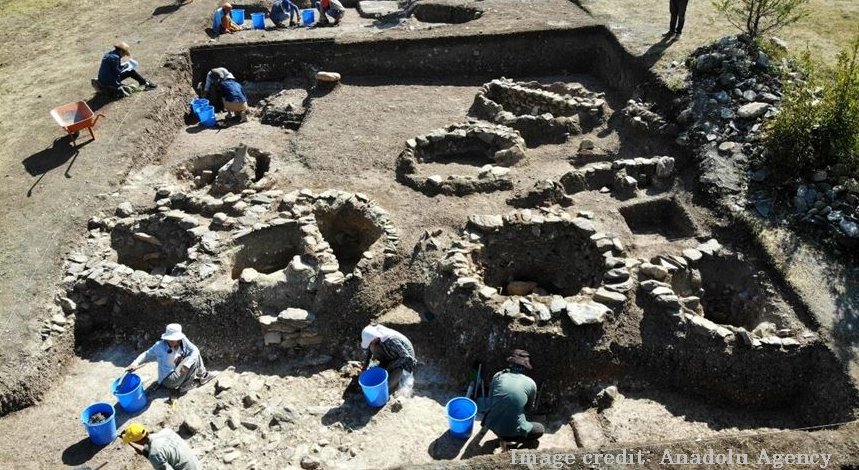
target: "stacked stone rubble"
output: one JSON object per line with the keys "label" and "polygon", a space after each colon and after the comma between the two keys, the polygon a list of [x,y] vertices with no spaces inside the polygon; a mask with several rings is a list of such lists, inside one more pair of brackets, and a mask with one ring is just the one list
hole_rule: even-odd
{"label": "stacked stone rubble", "polygon": [[261,315],[258,320],[264,335],[264,346],[277,346],[283,348],[289,348],[299,346],[315,346],[322,342],[323,338],[318,329],[313,326],[317,316],[303,309],[288,308],[275,315]]}

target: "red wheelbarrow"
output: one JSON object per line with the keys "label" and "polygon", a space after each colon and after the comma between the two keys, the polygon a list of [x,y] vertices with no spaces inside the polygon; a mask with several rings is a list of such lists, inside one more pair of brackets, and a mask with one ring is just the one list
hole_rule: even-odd
{"label": "red wheelbarrow", "polygon": [[87,129],[91,135],[93,141],[95,138],[92,128],[96,123],[99,117],[104,117],[103,113],[95,115],[86,102],[82,101],[78,101],[59,106],[51,110],[50,113],[58,124],[70,135],[73,146],[76,146],[76,140],[80,130]]}

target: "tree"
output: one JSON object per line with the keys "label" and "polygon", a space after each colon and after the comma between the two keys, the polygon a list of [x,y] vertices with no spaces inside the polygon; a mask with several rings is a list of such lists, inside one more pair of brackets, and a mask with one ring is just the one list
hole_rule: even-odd
{"label": "tree", "polygon": [[714,7],[725,15],[728,21],[733,25],[743,31],[753,39],[760,35],[776,31],[807,16],[809,12],[806,7],[809,0],[712,0]]}

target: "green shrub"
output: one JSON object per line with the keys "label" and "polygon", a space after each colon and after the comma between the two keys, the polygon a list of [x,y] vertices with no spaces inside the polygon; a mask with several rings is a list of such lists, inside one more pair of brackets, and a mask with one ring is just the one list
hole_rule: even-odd
{"label": "green shrub", "polygon": [[765,135],[765,143],[769,156],[769,164],[772,171],[780,176],[794,176],[797,172],[806,173],[818,166],[818,153],[820,134],[819,129],[821,118],[820,89],[817,85],[817,74],[816,67],[807,51],[798,60],[799,68],[805,76],[804,80],[798,77],[786,82],[780,112],[769,122]]}
{"label": "green shrub", "polygon": [[774,32],[807,16],[808,12],[807,5],[810,0],[711,0],[713,5],[719,12],[723,13],[729,22],[753,39],[759,35]]}
{"label": "green shrub", "polygon": [[845,164],[853,174],[859,175],[859,34],[847,49],[842,51],[833,70],[821,69],[806,51],[797,61],[798,75],[786,82],[780,112],[767,126],[765,140],[770,168],[777,175],[783,177],[803,176],[814,170],[836,163]]}
{"label": "green shrub", "polygon": [[826,91],[822,105],[821,127],[822,139],[821,153],[825,159],[846,165],[854,175],[859,174],[859,34],[856,35],[850,46],[839,54],[834,72]]}

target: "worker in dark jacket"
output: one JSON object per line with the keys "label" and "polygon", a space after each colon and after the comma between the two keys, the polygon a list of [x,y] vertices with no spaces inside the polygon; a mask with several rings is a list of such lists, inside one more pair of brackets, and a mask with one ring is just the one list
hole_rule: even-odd
{"label": "worker in dark jacket", "polygon": [[275,25],[277,27],[282,28],[286,26],[282,23],[288,19],[289,21],[288,26],[294,26],[298,25],[299,15],[299,10],[297,6],[289,0],[275,0],[272,5],[269,16]]}
{"label": "worker in dark jacket", "polygon": [[220,81],[220,90],[224,107],[228,114],[227,118],[230,119],[233,115],[241,122],[246,122],[249,109],[246,96],[242,86],[234,78],[228,77]]}
{"label": "worker in dark jacket", "polygon": [[362,330],[362,338],[361,347],[367,351],[367,355],[363,364],[363,370],[368,367],[372,359],[376,359],[381,367],[385,368],[388,373],[388,386],[390,392],[396,391],[400,385],[402,379],[404,389],[402,395],[410,395],[413,382],[412,374],[417,363],[413,345],[403,334],[382,325],[369,325]]}
{"label": "worker in dark jacket", "polygon": [[670,20],[669,31],[663,35],[669,37],[675,35],[679,37],[682,33],[685,21],[685,15],[688,3],[689,0],[669,0]]}
{"label": "worker in dark jacket", "polygon": [[[123,42],[114,45],[114,49],[108,52],[103,56],[99,70],[97,81],[100,88],[108,90],[119,91],[122,86],[122,81],[128,78],[132,78],[138,82],[141,86],[148,90],[154,89],[158,86],[147,80],[136,70],[137,62],[131,59],[131,54],[129,46]],[[128,93],[123,92],[124,96]]]}
{"label": "worker in dark jacket", "polygon": [[524,410],[533,408],[537,389],[535,382],[523,372],[532,369],[530,362],[530,356],[527,351],[515,349],[507,359],[509,366],[505,369],[495,374],[490,385],[490,402],[489,407],[482,421],[482,426],[486,427],[493,431],[502,442],[502,448],[506,450],[506,444],[516,442],[520,443],[537,441],[545,432],[543,424],[528,421]]}

